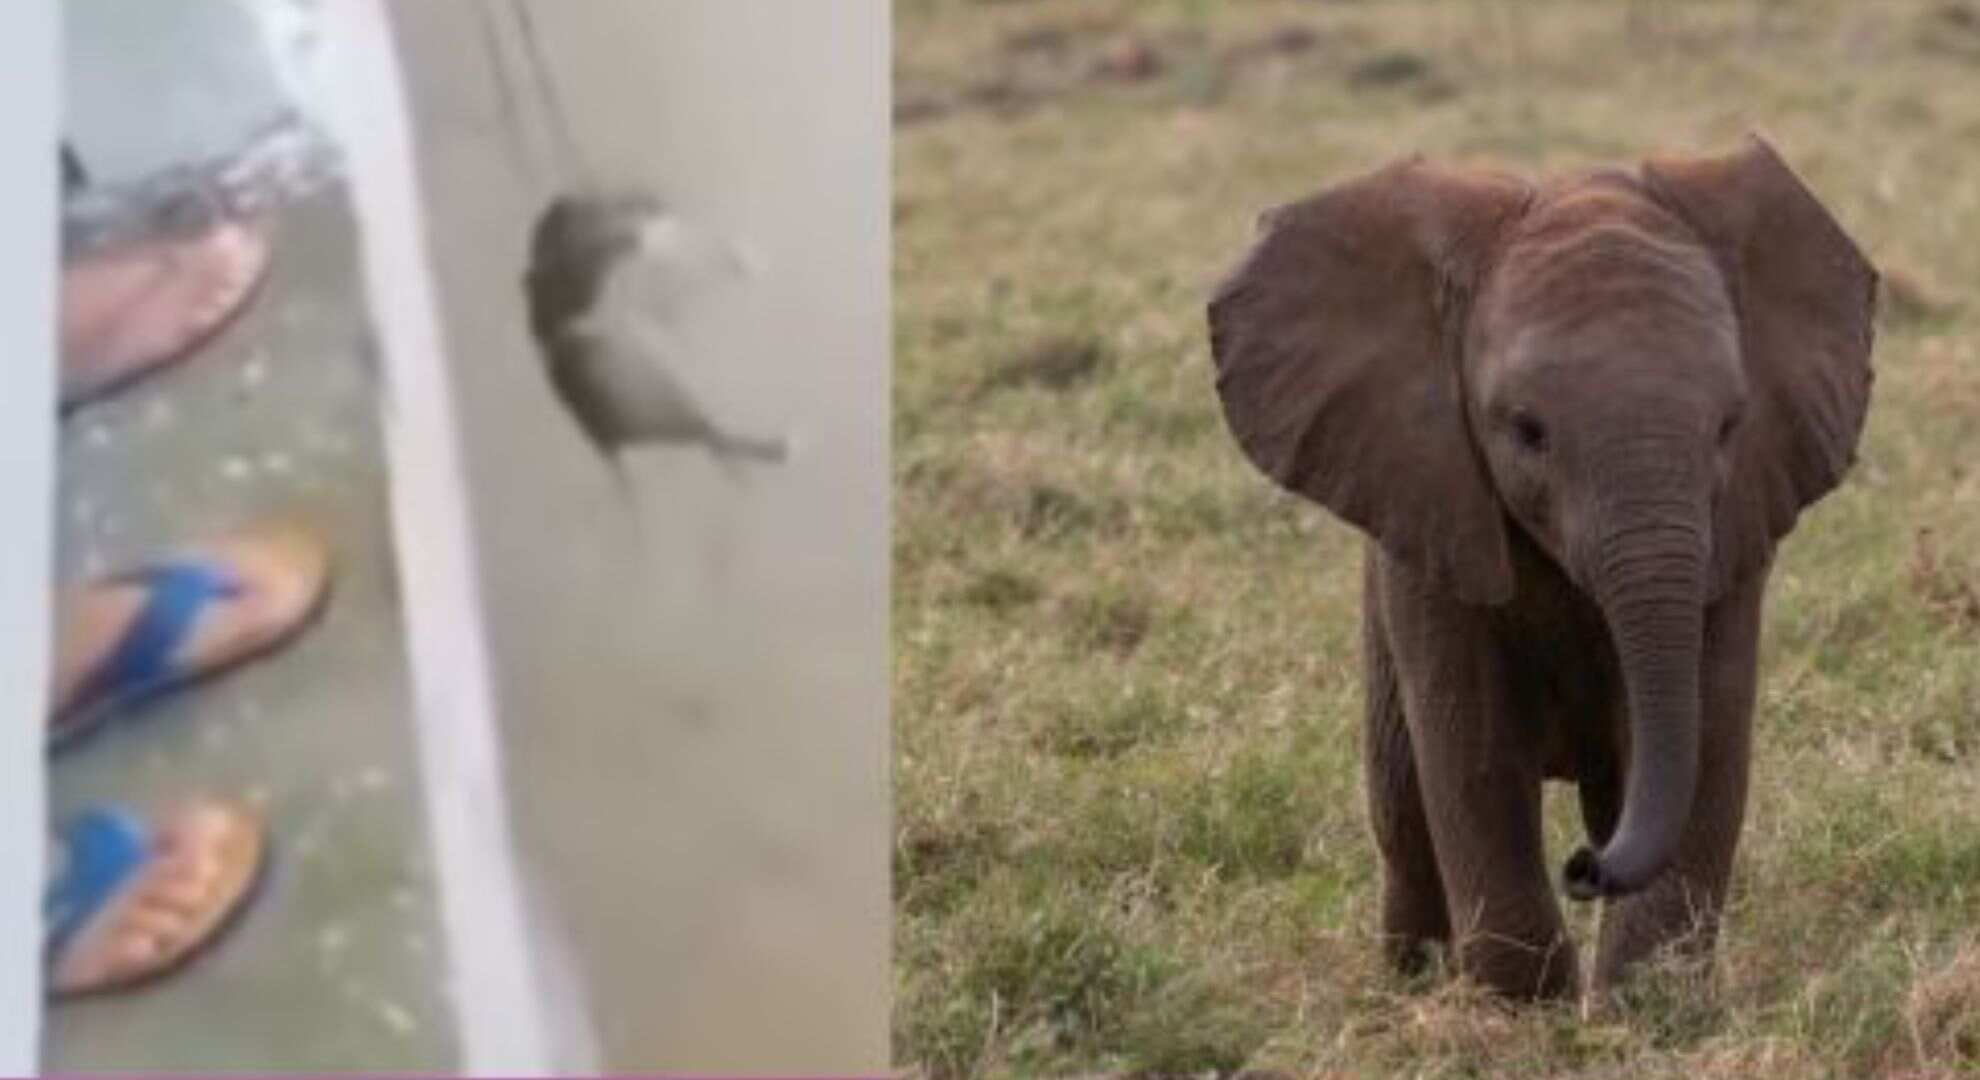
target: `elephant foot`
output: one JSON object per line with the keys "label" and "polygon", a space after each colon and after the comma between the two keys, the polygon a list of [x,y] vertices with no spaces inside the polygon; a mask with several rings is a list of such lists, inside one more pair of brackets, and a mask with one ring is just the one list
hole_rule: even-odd
{"label": "elephant foot", "polygon": [[1385,933],[1382,942],[1384,960],[1392,971],[1406,979],[1416,979],[1431,971],[1442,943],[1439,939],[1422,936]]}
{"label": "elephant foot", "polygon": [[1450,934],[1441,887],[1433,881],[1411,887],[1393,879],[1384,889],[1382,923],[1382,943],[1384,958],[1391,969],[1405,978],[1414,978],[1430,970],[1439,948],[1448,944]]}
{"label": "elephant foot", "polygon": [[1583,1006],[1583,1016],[1597,1022],[1624,1021],[1647,1014],[1670,1017],[1674,1014],[1704,1023],[1712,1022],[1723,1010],[1714,957],[1676,950],[1662,950],[1633,964],[1605,971],[1599,963]]}
{"label": "elephant foot", "polygon": [[1668,978],[1688,983],[1709,984],[1713,977],[1720,920],[1718,897],[1723,891],[1723,885],[1673,878],[1638,896],[1608,903],[1604,909],[1592,980],[1595,990],[1604,992],[1629,980],[1641,969],[1653,969],[1661,980]]}
{"label": "elephant foot", "polygon": [[1479,932],[1468,938],[1459,949],[1459,970],[1463,975],[1502,996],[1519,1001],[1570,1000],[1578,996],[1579,981],[1575,947],[1565,936],[1531,942]]}
{"label": "elephant foot", "polygon": [[1686,996],[1709,993],[1716,980],[1716,952],[1713,933],[1695,929],[1690,932],[1652,948],[1624,950],[1604,948],[1598,952],[1591,980],[1591,991],[1598,995],[1613,995],[1635,980],[1646,977],[1662,986],[1680,988]]}

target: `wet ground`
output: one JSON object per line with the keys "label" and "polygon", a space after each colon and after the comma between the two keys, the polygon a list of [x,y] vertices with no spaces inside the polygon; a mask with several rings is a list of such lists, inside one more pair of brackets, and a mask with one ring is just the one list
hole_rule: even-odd
{"label": "wet ground", "polygon": [[54,759],[51,770],[52,811],[58,816],[97,799],[158,805],[195,790],[265,802],[275,855],[260,898],[211,956],[141,993],[58,1006],[50,1012],[47,1066],[64,1072],[145,1067],[187,1071],[249,1067],[402,1069],[443,1067],[452,1060],[451,1017],[438,993],[439,956],[409,706],[364,313],[357,299],[350,216],[333,189],[281,213],[269,280],[244,317],[187,362],[70,417],[61,430],[58,558],[63,578],[121,567],[269,515],[297,516],[321,531],[336,552],[333,591],[321,618],[284,650],[142,710]]}
{"label": "wet ground", "polygon": [[[321,619],[284,650],[147,708],[52,761],[51,812],[59,817],[96,800],[156,806],[195,791],[252,799],[266,806],[274,854],[260,896],[216,949],[179,973],[133,994],[57,1005],[47,1013],[44,1065],[48,1070],[446,1070],[456,1060],[417,771],[366,313],[355,259],[356,225],[339,186],[278,209],[270,276],[241,319],[184,362],[70,417],[60,426],[57,561],[62,580],[113,570],[272,514],[301,517],[323,533],[335,551],[334,590]],[[230,3],[207,0],[167,6],[75,2],[68,7],[69,134],[95,181],[114,184],[231,150],[284,107],[259,28]]]}

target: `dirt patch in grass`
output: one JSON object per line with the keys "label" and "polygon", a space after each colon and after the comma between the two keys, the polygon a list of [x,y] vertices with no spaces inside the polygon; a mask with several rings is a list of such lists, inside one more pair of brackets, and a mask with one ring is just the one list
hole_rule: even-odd
{"label": "dirt patch in grass", "polygon": [[1002,391],[1033,386],[1061,392],[1092,381],[1101,371],[1108,357],[1102,342],[1089,339],[1055,338],[1037,343],[992,368],[975,387],[976,397]]}
{"label": "dirt patch in grass", "polygon": [[1976,590],[1968,573],[1956,563],[1949,561],[1941,551],[1934,533],[1928,528],[1921,528],[1915,533],[1912,555],[1908,568],[1908,578],[1914,593],[1932,612],[1950,624],[1967,631],[1980,629],[1980,590]]}
{"label": "dirt patch in grass", "polygon": [[1062,604],[1060,620],[1070,644],[1079,651],[1124,657],[1134,652],[1147,636],[1155,620],[1152,604],[1146,598],[1118,589],[1104,589],[1068,597]]}
{"label": "dirt patch in grass", "polygon": [[1186,727],[1186,717],[1173,696],[1142,687],[1132,687],[1121,693],[1100,696],[1098,701],[1063,702],[1050,712],[1037,737],[1037,745],[1045,752],[1077,759],[1119,756],[1136,748],[1160,743]]}
{"label": "dirt patch in grass", "polygon": [[1411,92],[1421,101],[1434,102],[1456,97],[1460,92],[1456,85],[1442,74],[1430,59],[1410,51],[1394,50],[1379,52],[1353,64],[1346,74],[1347,86],[1358,91],[1403,90]]}
{"label": "dirt patch in grass", "polygon": [[956,597],[959,602],[1000,613],[1031,605],[1041,597],[1042,589],[1036,580],[1024,574],[1007,570],[994,569],[976,573],[970,581],[957,592]]}
{"label": "dirt patch in grass", "polygon": [[1880,283],[1880,319],[1888,327],[1901,328],[1941,324],[1957,313],[1958,306],[1949,292],[1909,271],[1886,267],[1883,271]]}
{"label": "dirt patch in grass", "polygon": [[[958,70],[915,69],[896,90],[895,125],[907,127],[975,109],[1009,119],[1065,98],[1106,88],[1152,87],[1177,102],[1205,104],[1216,100],[1233,81],[1276,75],[1284,66],[1301,64],[1337,43],[1303,22],[1288,22],[1228,40],[1213,39],[1201,21],[1164,22],[1152,25],[1120,13],[1018,24],[1003,33],[994,48],[984,49]],[[1378,55],[1357,63],[1349,81],[1358,86],[1414,83],[1431,95],[1455,93],[1421,58],[1412,58],[1421,71],[1392,71],[1395,55]],[[1041,13],[1062,5],[1038,5]]]}
{"label": "dirt patch in grass", "polygon": [[1912,986],[1906,1000],[1905,1019],[1914,1062],[1920,1067],[1951,1067],[1966,1071],[1980,1071],[1980,946],[1968,941],[1937,967],[1923,973]]}

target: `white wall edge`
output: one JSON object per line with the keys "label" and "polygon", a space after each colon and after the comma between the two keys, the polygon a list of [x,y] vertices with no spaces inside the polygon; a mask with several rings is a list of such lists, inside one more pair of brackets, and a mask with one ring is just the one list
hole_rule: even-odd
{"label": "white wall edge", "polygon": [[470,1075],[551,1075],[553,1062],[539,973],[533,957],[513,842],[473,531],[420,197],[408,104],[384,0],[350,0],[324,8],[332,127],[346,156],[371,320],[376,330],[386,385],[380,388],[392,517],[415,702],[417,735],[447,949],[448,983],[457,1018],[464,1072]]}
{"label": "white wall edge", "polygon": [[0,684],[9,688],[0,730],[18,753],[0,755],[0,792],[7,809],[0,817],[0,863],[13,868],[0,892],[0,1075],[38,1074],[43,1014],[43,872],[47,857],[47,733],[52,632],[56,475],[58,275],[59,271],[57,150],[62,41],[59,8],[52,0],[15,0],[0,7],[0,69],[8,73],[9,87],[0,115],[0,235],[9,239],[0,255],[0,326],[6,329],[6,391],[0,394],[0,484],[13,524],[0,556]]}

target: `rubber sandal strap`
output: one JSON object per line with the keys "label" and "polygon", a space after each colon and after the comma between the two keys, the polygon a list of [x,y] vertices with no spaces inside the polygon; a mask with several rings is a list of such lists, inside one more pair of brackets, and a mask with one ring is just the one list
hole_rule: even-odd
{"label": "rubber sandal strap", "polygon": [[94,705],[101,699],[124,701],[145,696],[182,676],[173,666],[174,657],[202,610],[211,602],[240,595],[241,582],[225,569],[205,563],[186,561],[149,567],[109,579],[110,584],[139,584],[148,590],[147,602],[109,655],[85,679],[74,698],[78,708]]}
{"label": "rubber sandal strap", "polygon": [[43,910],[47,937],[46,951],[51,960],[86,923],[142,868],[151,854],[150,832],[142,820],[127,811],[107,806],[88,809],[58,831],[67,862],[60,877],[50,883],[45,893]]}

